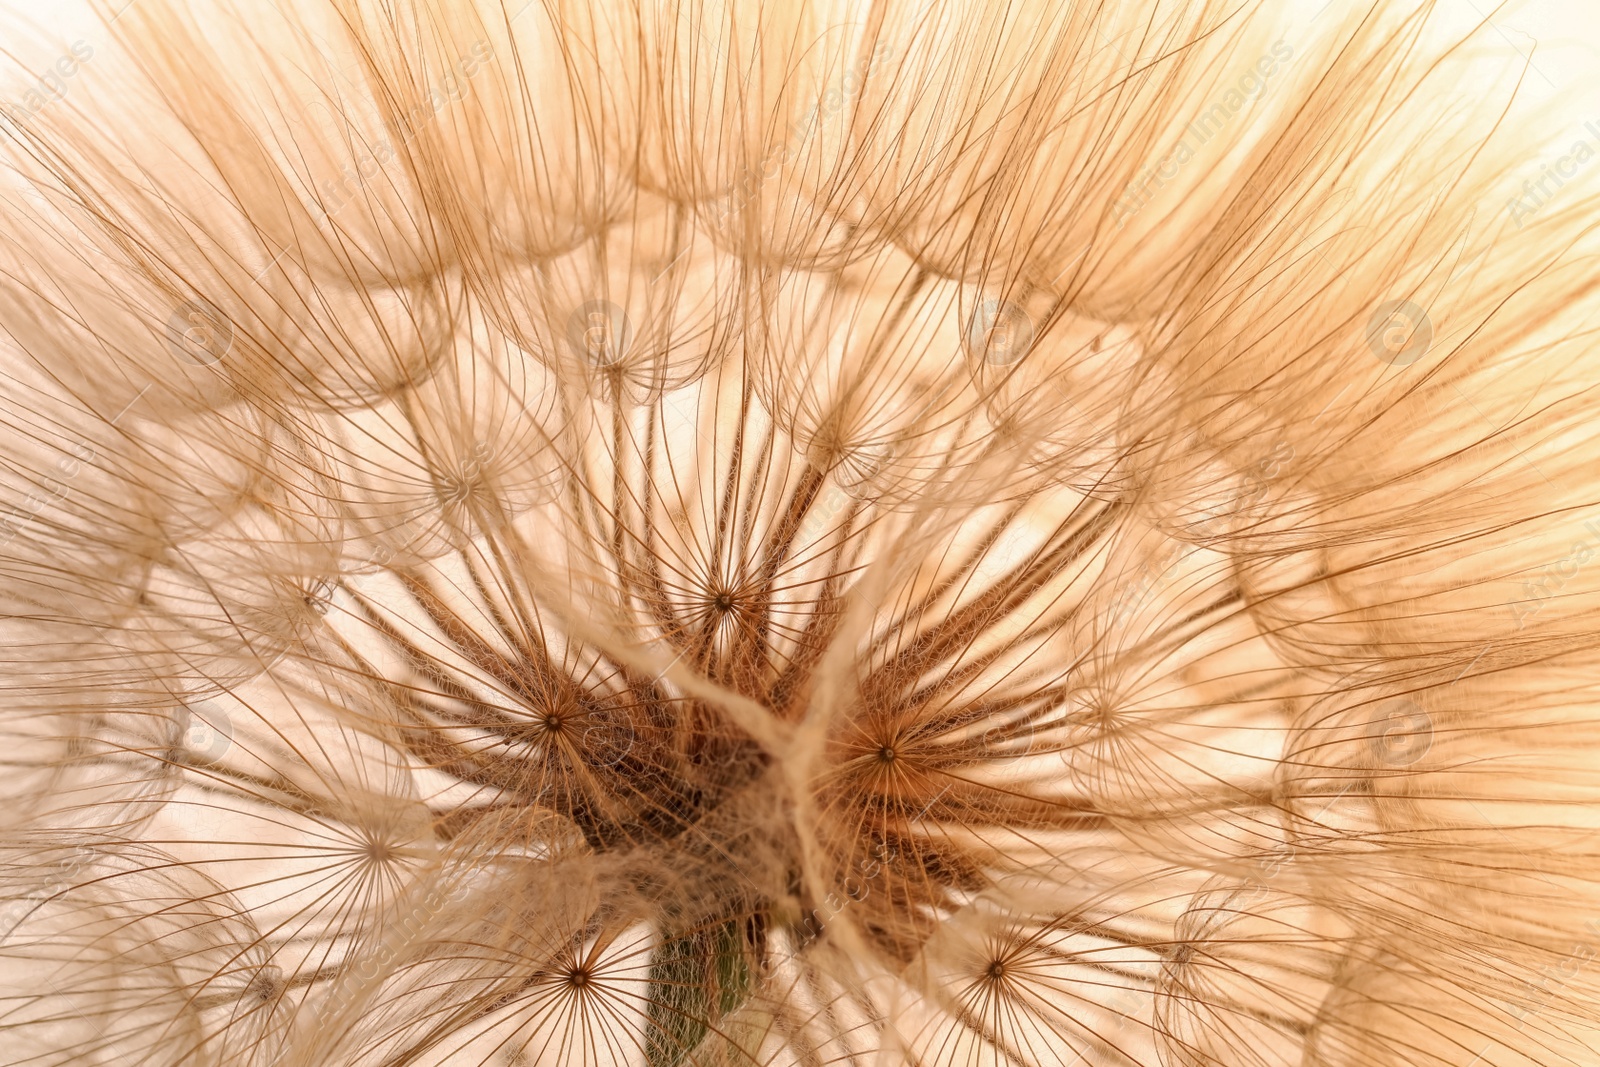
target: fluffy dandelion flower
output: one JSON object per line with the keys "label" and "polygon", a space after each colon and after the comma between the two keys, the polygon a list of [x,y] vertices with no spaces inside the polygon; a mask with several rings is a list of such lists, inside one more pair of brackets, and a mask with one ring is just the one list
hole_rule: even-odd
{"label": "fluffy dandelion flower", "polygon": [[1549,128],[1515,102],[1521,72],[1443,25],[1431,5],[1002,2],[283,0],[274,5],[124,3],[4,114],[0,410],[0,748],[0,1061],[22,1065],[1088,1065],[1158,1067],[1524,1067],[1597,1062],[1600,598],[1591,331],[1596,203],[1570,178],[1576,148],[1502,210]]}

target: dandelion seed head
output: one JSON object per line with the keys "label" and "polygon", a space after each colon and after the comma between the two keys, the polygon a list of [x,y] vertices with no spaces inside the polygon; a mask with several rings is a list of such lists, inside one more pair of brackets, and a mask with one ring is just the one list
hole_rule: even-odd
{"label": "dandelion seed head", "polygon": [[1580,920],[1592,909],[1594,593],[1585,347],[1593,285],[1585,200],[1528,228],[1481,224],[1481,205],[1534,134],[1509,121],[1515,78],[1472,100],[1446,82],[1467,67],[1426,3],[1315,14],[1284,5],[829,4],[401,4],[297,0],[260,13],[141,0],[112,19],[117,80],[4,124],[8,203],[0,282],[7,346],[0,390],[0,632],[6,634],[0,872],[0,1018],[30,1063],[464,1064],[1316,1064],[1570,1063],[1597,998]]}

